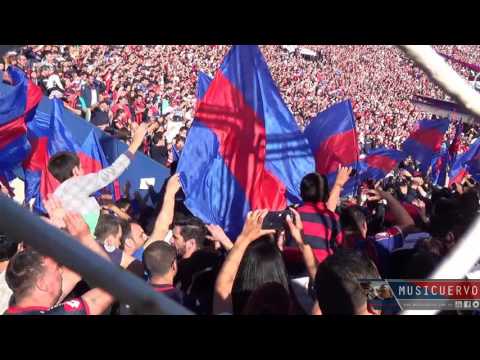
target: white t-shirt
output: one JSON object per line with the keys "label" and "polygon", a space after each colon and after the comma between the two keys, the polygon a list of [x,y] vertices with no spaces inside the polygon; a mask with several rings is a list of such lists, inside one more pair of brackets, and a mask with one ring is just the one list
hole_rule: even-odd
{"label": "white t-shirt", "polygon": [[5,276],[6,272],[4,271],[0,273],[0,314],[3,314],[7,309],[8,308],[10,299],[13,293],[6,283]]}
{"label": "white t-shirt", "polygon": [[97,93],[96,89],[91,89],[91,106],[92,106],[96,105],[98,101],[97,97]]}

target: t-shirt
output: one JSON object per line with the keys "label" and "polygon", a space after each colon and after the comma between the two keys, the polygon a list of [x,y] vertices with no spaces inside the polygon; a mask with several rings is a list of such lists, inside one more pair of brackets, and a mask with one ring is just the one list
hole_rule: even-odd
{"label": "t-shirt", "polygon": [[150,150],[150,154],[151,158],[158,162],[162,164],[166,163],[168,159],[168,150],[166,146],[158,146],[152,145]]}
{"label": "t-shirt", "polygon": [[297,209],[300,215],[304,228],[304,242],[312,247],[315,256],[318,262],[322,262],[328,256],[332,254],[337,247],[343,243],[343,235],[338,214],[329,210],[324,202],[319,202],[315,204],[307,202]]}
{"label": "t-shirt", "polygon": [[5,277],[6,272],[5,271],[1,273],[0,274],[0,313],[4,313],[7,308],[8,308],[10,299],[12,295],[13,294],[11,290],[8,286],[6,282]]}
{"label": "t-shirt", "polygon": [[82,298],[77,298],[62,303],[56,306],[50,308],[46,307],[37,306],[33,307],[22,307],[10,306],[4,314],[7,315],[89,315],[90,313],[87,305]]}

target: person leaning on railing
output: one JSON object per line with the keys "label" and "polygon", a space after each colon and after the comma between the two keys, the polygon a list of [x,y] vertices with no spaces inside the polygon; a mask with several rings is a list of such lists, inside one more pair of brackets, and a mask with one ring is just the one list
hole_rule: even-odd
{"label": "person leaning on railing", "polygon": [[[99,288],[95,288],[85,293],[81,297],[62,302],[65,298],[81,280],[81,276],[66,267],[62,266],[53,259],[43,255],[31,247],[16,254],[9,262],[6,272],[6,281],[13,293],[13,304],[5,311],[6,315],[94,315],[103,314],[114,301],[114,297],[104,290]],[[63,222],[68,232],[87,248],[110,262],[109,256],[103,251],[101,246],[90,233],[88,226],[79,214],[73,213],[57,212],[57,215],[51,214],[51,223],[58,225]]]}

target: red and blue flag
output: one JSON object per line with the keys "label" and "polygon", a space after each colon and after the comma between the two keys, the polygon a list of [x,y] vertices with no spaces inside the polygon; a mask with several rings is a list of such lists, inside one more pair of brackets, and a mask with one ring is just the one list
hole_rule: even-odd
{"label": "red and blue flag", "polygon": [[[309,124],[306,128],[304,133],[309,143],[315,159],[317,172],[323,175],[327,176],[329,186],[333,186],[339,165],[352,167],[358,171],[359,167],[359,149],[357,141],[355,122],[351,102],[348,100],[336,104],[330,107],[316,116]],[[355,191],[358,175],[348,181],[345,185],[342,195],[350,194]]]}
{"label": "red and blue flag", "polygon": [[454,183],[460,183],[466,175],[470,172],[478,182],[478,161],[480,154],[480,138],[477,138],[473,144],[471,144],[467,151],[458,157],[453,164],[451,169],[449,173],[449,186]]}
{"label": "red and blue flag", "polygon": [[60,184],[48,170],[48,163],[50,158],[57,153],[63,151],[69,151],[77,154],[84,170],[85,174],[98,171],[108,164],[98,141],[94,134],[90,134],[81,146],[75,141],[69,131],[64,125],[62,120],[64,108],[62,101],[58,99],[54,99],[50,114],[37,110],[32,118],[28,123],[28,136],[32,146],[32,150],[28,158],[24,161],[23,166],[25,173],[25,201],[28,203],[31,199],[35,199],[34,206],[34,210],[38,212],[45,213],[43,202],[47,197],[47,195],[53,193]]}
{"label": "red and blue flag", "polygon": [[7,88],[5,93],[0,94],[0,169],[7,170],[11,170],[24,160],[28,155],[31,149],[27,136],[27,128],[25,119],[41,100],[42,96],[41,89],[26,78],[25,74],[21,70],[11,66],[8,70],[13,86]]}
{"label": "red and blue flag", "polygon": [[420,168],[422,172],[426,173],[435,154],[440,152],[444,136],[448,128],[450,123],[449,119],[439,119],[437,120],[421,120],[417,122],[416,127],[407,140],[406,139],[402,146],[402,150],[420,163]]}
{"label": "red and blue flag", "polygon": [[213,79],[208,75],[205,73],[200,71],[198,75],[196,92],[196,96],[197,100],[203,99],[204,96],[209,86]]}
{"label": "red and blue flag", "polygon": [[371,179],[377,181],[386,177],[388,173],[395,169],[401,161],[405,160],[407,156],[404,152],[393,149],[383,148],[379,148],[369,152],[365,158],[361,162],[361,178],[365,180],[369,180]]}
{"label": "red and blue flag", "polygon": [[[219,224],[230,236],[234,236],[240,232],[248,210],[266,208],[272,210],[280,210],[286,207],[288,202],[301,202],[299,187],[303,176],[315,170],[314,161],[307,141],[297,125],[293,116],[282,99],[278,89],[272,78],[263,56],[257,46],[234,46],[227,55],[204,95],[197,103],[195,118],[180,159],[178,170],[186,197],[185,203],[192,213],[207,223]],[[197,94],[202,94],[201,88]],[[201,87],[203,82],[199,81]]]}

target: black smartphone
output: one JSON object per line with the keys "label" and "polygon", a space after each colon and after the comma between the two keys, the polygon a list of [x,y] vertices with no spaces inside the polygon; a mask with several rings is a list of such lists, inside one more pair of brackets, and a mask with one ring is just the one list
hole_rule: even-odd
{"label": "black smartphone", "polygon": [[294,221],[294,218],[293,213],[288,209],[281,211],[274,211],[268,212],[263,221],[262,225],[262,229],[268,229],[279,230],[283,229],[288,226],[286,220],[286,215],[290,215]]}
{"label": "black smartphone", "polygon": [[352,178],[356,176],[357,172],[357,170],[356,169],[352,169],[350,176],[350,178]]}

